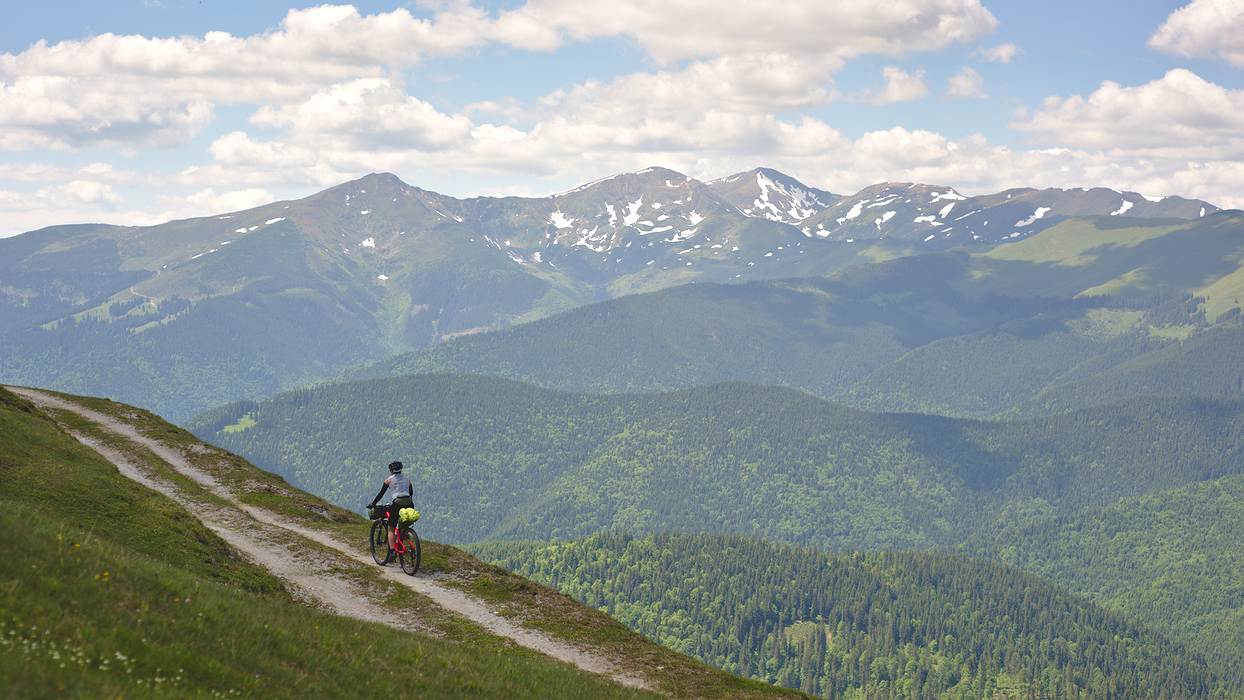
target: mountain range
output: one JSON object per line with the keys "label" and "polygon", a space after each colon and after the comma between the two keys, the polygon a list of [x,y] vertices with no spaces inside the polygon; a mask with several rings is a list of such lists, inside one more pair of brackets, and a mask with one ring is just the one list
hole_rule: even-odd
{"label": "mountain range", "polygon": [[885,183],[846,197],[823,192],[766,168],[703,183],[667,169],[651,168],[598,181],[552,197],[458,199],[413,187],[390,175],[371,175],[298,201],[150,227],[87,225],[54,227],[0,240],[0,380],[110,396],[152,408],[177,421],[238,398],[260,397],[333,377],[345,369],[478,332],[508,327],[597,301],[693,282],[739,282],[832,274],[847,265],[952,248],[984,252],[1026,240],[1071,217],[1099,214],[1105,221],[1179,228],[1195,221],[1218,221],[1211,203],[1106,190],[1015,190],[979,197],[964,197],[948,187]]}
{"label": "mountain range", "polygon": [[730,284],[699,283],[609,300],[497,332],[464,337],[343,372],[338,380],[363,379],[432,371],[496,375],[569,391],[660,391],[734,379],[789,386],[845,404],[877,411],[915,411],[967,417],[1049,414],[1144,394],[1240,396],[1244,380],[1238,299],[1244,281],[1242,219],[1226,211],[1186,224],[1144,222],[1119,228],[1109,217],[1070,220],[1019,242],[973,254],[962,249],[850,266],[828,276]]}

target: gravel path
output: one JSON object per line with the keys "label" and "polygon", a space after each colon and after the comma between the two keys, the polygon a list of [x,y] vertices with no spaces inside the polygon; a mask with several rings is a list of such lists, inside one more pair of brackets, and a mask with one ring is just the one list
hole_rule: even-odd
{"label": "gravel path", "polygon": [[[74,437],[115,464],[123,475],[178,502],[238,550],[288,583],[304,601],[341,615],[381,623],[405,630],[427,629],[414,615],[407,614],[395,619],[392,611],[378,604],[343,575],[306,573],[330,568],[332,557],[305,541],[315,543],[361,563],[374,567],[370,555],[327,535],[284,520],[272,512],[243,503],[211,475],[192,465],[181,451],[141,434],[133,425],[32,388],[5,387],[41,407],[73,412],[106,430],[147,449],[183,475],[189,477],[229,504],[225,507],[206,505],[187,498],[173,483],[154,474],[132,461],[127,455],[88,436],[70,431]],[[380,570],[386,580],[406,586],[428,598],[451,614],[472,621],[493,634],[595,674],[606,676],[625,686],[651,690],[651,685],[635,674],[621,672],[609,660],[502,617],[481,600],[464,592],[440,585],[433,576],[408,576],[393,567]]]}

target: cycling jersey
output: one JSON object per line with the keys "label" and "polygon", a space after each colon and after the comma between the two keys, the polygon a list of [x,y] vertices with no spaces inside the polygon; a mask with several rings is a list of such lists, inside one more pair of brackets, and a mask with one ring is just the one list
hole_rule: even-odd
{"label": "cycling jersey", "polygon": [[390,475],[385,481],[385,485],[391,493],[388,503],[392,504],[395,499],[402,497],[413,499],[413,485],[410,479],[401,473]]}

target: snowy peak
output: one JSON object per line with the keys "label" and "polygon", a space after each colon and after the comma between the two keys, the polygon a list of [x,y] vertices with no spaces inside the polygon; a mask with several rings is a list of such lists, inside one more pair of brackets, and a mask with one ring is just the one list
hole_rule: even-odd
{"label": "snowy peak", "polygon": [[520,209],[529,225],[521,235],[511,236],[507,244],[524,260],[533,258],[533,251],[558,246],[562,248],[603,254],[620,249],[636,247],[647,248],[680,244],[698,235],[707,220],[724,215],[744,219],[702,183],[681,173],[663,168],[649,168],[638,172],[622,174],[599,180],[548,198],[504,201],[506,207]]}
{"label": "snowy peak", "polygon": [[1176,197],[1156,197],[1101,188],[1065,190],[1054,188],[1040,190],[1025,188],[978,196],[966,196],[949,187],[911,183],[884,183],[869,187],[854,195],[841,198],[831,207],[803,222],[800,226],[804,233],[818,238],[851,242],[896,238],[912,241],[932,250],[974,243],[995,243],[1030,236],[1073,216],[1114,216],[1193,219],[1219,210],[1208,203]]}
{"label": "snowy peak", "polygon": [[709,181],[705,184],[716,194],[747,216],[796,225],[830,207],[842,197],[805,185],[794,178],[769,168],[758,168],[750,171]]}

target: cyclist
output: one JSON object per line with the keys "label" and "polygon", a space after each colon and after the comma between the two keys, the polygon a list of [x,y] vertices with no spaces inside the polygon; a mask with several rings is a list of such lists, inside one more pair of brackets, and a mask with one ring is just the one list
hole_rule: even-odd
{"label": "cyclist", "polygon": [[400,510],[404,508],[413,508],[413,485],[410,479],[402,474],[403,464],[399,461],[393,461],[388,466],[391,475],[385,479],[379,492],[367,507],[374,508],[387,491],[392,490],[392,494],[389,502],[386,506],[386,520],[388,540],[390,551],[389,558],[386,562],[391,561],[393,557],[393,550],[396,546],[395,535],[395,530],[399,517]]}

